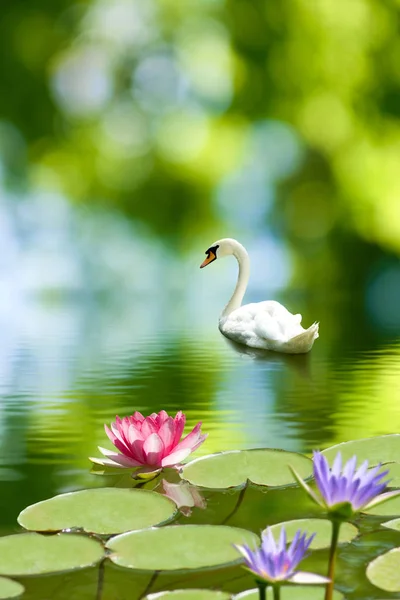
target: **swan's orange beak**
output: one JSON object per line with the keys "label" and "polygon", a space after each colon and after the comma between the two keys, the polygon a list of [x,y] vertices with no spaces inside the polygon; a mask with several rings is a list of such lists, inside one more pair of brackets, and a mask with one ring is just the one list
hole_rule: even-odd
{"label": "swan's orange beak", "polygon": [[213,261],[216,260],[216,256],[211,250],[208,255],[201,265],[200,264],[200,268],[203,268],[209,264]]}

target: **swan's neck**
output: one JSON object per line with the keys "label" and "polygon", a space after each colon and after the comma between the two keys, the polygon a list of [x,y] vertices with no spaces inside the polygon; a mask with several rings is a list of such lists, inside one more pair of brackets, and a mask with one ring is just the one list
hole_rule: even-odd
{"label": "swan's neck", "polygon": [[239,269],[237,283],[232,296],[225,308],[221,316],[222,317],[226,317],[233,311],[240,307],[247,287],[250,271],[250,262],[248,254],[245,248],[236,241],[233,250],[233,254],[238,262]]}

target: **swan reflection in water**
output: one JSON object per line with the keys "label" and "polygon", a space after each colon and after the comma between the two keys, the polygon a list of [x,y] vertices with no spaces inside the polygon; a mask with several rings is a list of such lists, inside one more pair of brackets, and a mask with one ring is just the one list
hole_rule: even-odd
{"label": "swan reflection in water", "polygon": [[252,348],[236,342],[224,336],[220,336],[224,339],[225,344],[238,354],[243,356],[247,356],[258,362],[262,362],[296,372],[304,378],[311,380],[310,359],[310,354],[299,354],[297,355],[278,353],[271,351],[256,348]]}

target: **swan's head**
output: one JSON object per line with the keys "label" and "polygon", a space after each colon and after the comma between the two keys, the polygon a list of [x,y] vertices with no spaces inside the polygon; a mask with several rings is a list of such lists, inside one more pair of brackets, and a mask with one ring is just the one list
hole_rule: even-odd
{"label": "swan's head", "polygon": [[200,266],[200,268],[203,268],[218,258],[220,258],[234,254],[234,244],[239,244],[234,240],[229,238],[225,238],[215,242],[206,250],[205,254],[207,255],[206,258]]}

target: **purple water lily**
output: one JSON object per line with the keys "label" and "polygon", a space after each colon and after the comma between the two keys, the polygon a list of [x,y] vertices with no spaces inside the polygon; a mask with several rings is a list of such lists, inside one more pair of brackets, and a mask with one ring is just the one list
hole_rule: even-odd
{"label": "purple water lily", "polygon": [[390,471],[381,471],[381,464],[369,470],[369,464],[366,459],[357,470],[357,457],[353,456],[343,466],[341,452],[337,453],[331,469],[325,456],[321,452],[313,451],[313,472],[319,495],[315,493],[293,468],[290,468],[295,478],[315,503],[328,512],[328,517],[332,523],[332,530],[328,569],[328,584],[326,590],[325,600],[332,600],[337,549],[341,524],[358,512],[367,510],[391,498],[400,494],[400,490],[385,492],[389,481],[384,479]]}
{"label": "purple water lily", "polygon": [[292,583],[325,583],[329,580],[323,577],[309,573],[296,571],[297,566],[306,555],[309,547],[315,535],[313,533],[307,540],[307,534],[297,531],[290,546],[287,549],[287,538],[285,529],[282,526],[279,542],[276,542],[270,528],[267,528],[263,534],[261,547],[251,551],[250,546],[242,545],[235,546],[243,556],[245,560],[246,567],[260,579],[272,585],[285,581]]}
{"label": "purple water lily", "polygon": [[313,454],[314,464],[314,474],[315,480],[321,495],[327,507],[327,509],[339,504],[347,502],[351,504],[353,512],[358,511],[369,504],[371,501],[384,492],[388,484],[388,480],[384,481],[389,472],[388,470],[380,471],[381,464],[372,469],[368,470],[369,464],[366,459],[356,471],[357,463],[357,457],[353,456],[342,468],[342,457],[340,451],[336,456],[331,469],[325,456],[315,450]]}
{"label": "purple water lily", "polygon": [[337,518],[347,519],[357,512],[371,508],[399,494],[399,490],[384,493],[390,480],[383,480],[388,474],[389,470],[381,471],[381,464],[370,470],[367,459],[357,470],[357,457],[353,456],[343,466],[341,452],[337,453],[331,469],[325,456],[320,452],[314,451],[313,456],[315,481],[320,494],[320,497],[304,482],[296,472],[292,469],[294,476],[315,502],[324,508],[330,513],[334,513]]}

